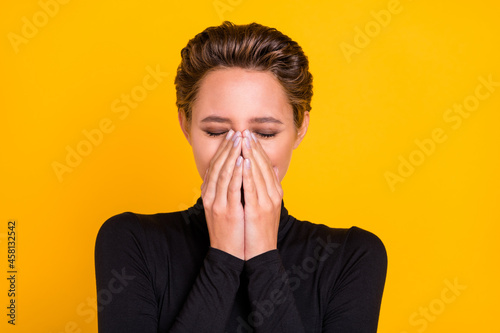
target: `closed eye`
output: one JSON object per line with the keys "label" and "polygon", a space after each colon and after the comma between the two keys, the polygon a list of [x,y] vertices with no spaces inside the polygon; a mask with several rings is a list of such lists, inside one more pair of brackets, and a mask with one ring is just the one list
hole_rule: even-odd
{"label": "closed eye", "polygon": [[[215,137],[226,134],[227,132],[228,131],[217,133],[206,131],[205,131],[209,136],[214,137]],[[271,134],[259,133],[255,133],[258,135],[263,138],[270,138],[275,136],[277,134],[273,133]]]}
{"label": "closed eye", "polygon": [[228,132],[226,131],[227,132],[215,133],[206,131],[206,133],[210,136],[216,137],[217,136],[222,135]]}
{"label": "closed eye", "polygon": [[272,134],[258,133],[256,134],[262,137],[267,138],[274,137],[275,135],[274,133]]}

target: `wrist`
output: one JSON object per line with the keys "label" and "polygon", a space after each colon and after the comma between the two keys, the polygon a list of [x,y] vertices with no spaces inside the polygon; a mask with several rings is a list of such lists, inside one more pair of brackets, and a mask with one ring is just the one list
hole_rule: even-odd
{"label": "wrist", "polygon": [[277,250],[277,246],[276,245],[274,246],[261,246],[256,248],[252,247],[252,249],[247,250],[246,248],[245,250],[245,260],[247,261],[255,257],[274,250]]}
{"label": "wrist", "polygon": [[228,254],[237,258],[241,260],[245,260],[244,250],[242,249],[236,249],[226,246],[220,246],[217,244],[211,244],[210,247]]}

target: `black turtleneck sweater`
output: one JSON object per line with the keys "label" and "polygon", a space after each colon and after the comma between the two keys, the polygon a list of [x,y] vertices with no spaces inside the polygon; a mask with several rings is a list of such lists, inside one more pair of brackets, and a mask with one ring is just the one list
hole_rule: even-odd
{"label": "black turtleneck sweater", "polygon": [[380,239],[372,233],[357,227],[347,229],[335,228],[298,220],[290,215],[282,203],[277,245],[278,249],[266,252],[246,261],[210,246],[202,199],[200,196],[195,205],[184,211],[146,215],[127,212],[110,217],[101,227],[97,235],[95,249],[95,265],[98,307],[98,327],[100,333],[207,332],[376,332],[387,267],[386,249]]}

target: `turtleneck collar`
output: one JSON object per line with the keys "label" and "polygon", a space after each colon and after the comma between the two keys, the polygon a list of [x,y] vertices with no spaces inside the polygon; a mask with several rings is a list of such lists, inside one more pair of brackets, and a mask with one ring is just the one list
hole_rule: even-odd
{"label": "turtleneck collar", "polygon": [[[282,239],[292,224],[294,219],[293,216],[289,215],[287,210],[284,205],[284,201],[282,198],[281,207],[281,212],[279,225],[278,236],[278,242]],[[187,209],[188,217],[190,220],[194,219],[203,223],[203,227],[206,228],[206,221],[203,203],[202,197],[200,196],[194,205]]]}

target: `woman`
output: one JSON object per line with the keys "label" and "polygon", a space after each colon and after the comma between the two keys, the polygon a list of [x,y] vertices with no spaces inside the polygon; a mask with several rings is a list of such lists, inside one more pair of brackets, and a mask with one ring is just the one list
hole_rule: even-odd
{"label": "woman", "polygon": [[387,267],[386,248],[377,236],[360,228],[338,229],[295,219],[284,206],[281,182],[287,171],[293,151],[301,142],[307,132],[312,91],[312,76],[309,72],[307,58],[298,44],[275,29],[256,24],[236,25],[226,21],[220,26],[208,28],[193,38],[181,52],[182,58],[176,78],[178,117],[181,128],[193,151],[197,168],[203,180],[200,199],[188,210],[150,215],[127,212],[113,216],[102,225],[97,236],[95,252],[99,332],[376,332]]}

